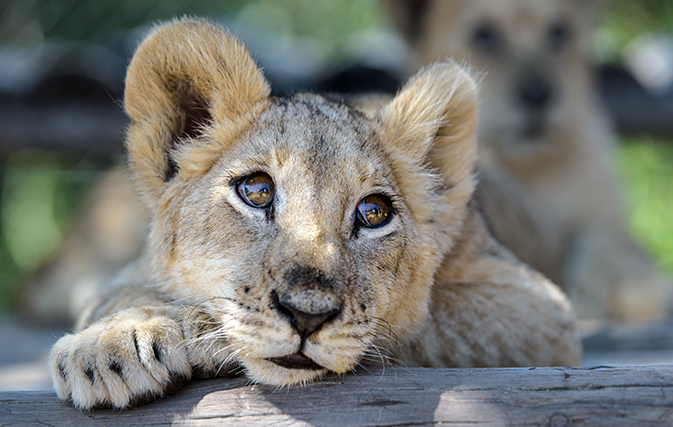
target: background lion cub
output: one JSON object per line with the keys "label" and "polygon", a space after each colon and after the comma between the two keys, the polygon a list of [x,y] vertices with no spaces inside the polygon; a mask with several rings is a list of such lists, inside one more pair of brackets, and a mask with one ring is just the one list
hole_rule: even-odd
{"label": "background lion cub", "polygon": [[[538,269],[564,288],[581,318],[619,318],[633,320],[647,320],[670,315],[673,304],[669,281],[656,272],[651,261],[629,236],[624,223],[622,204],[611,165],[614,136],[596,97],[589,55],[593,33],[600,19],[603,0],[381,0],[393,21],[412,47],[415,66],[420,67],[448,56],[469,63],[484,74],[480,84],[480,160],[490,168],[503,168],[519,182],[551,232],[539,239],[536,250],[516,253],[526,262]],[[502,236],[496,228],[496,235],[515,251],[522,246],[516,237]]]}
{"label": "background lion cub", "polygon": [[125,107],[132,122],[126,141],[137,187],[153,216],[146,255],[129,267],[82,317],[78,333],[60,338],[50,354],[50,367],[58,395],[81,408],[109,405],[121,408],[164,392],[194,375],[210,377],[241,369],[255,382],[280,386],[305,383],[329,372],[342,373],[354,369],[362,359],[385,352],[407,365],[444,366],[549,365],[579,363],[580,349],[573,311],[557,287],[516,260],[489,235],[473,203],[477,116],[475,85],[469,75],[454,63],[440,63],[420,71],[374,118],[316,95],[299,95],[289,98],[270,98],[268,84],[244,47],[227,32],[202,21],[179,21],[159,28],[141,44],[127,72]]}

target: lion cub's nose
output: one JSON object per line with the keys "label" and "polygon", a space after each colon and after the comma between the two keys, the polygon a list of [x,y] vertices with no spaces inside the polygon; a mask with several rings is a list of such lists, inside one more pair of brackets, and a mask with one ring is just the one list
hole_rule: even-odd
{"label": "lion cub's nose", "polygon": [[279,311],[289,317],[292,325],[297,331],[303,340],[307,338],[325,323],[335,317],[340,311],[338,303],[331,297],[318,291],[309,289],[298,293],[280,296],[278,300],[278,307]]}
{"label": "lion cub's nose", "polygon": [[550,83],[540,79],[534,79],[521,85],[518,96],[523,105],[532,109],[540,109],[546,107],[552,99],[553,91]]}

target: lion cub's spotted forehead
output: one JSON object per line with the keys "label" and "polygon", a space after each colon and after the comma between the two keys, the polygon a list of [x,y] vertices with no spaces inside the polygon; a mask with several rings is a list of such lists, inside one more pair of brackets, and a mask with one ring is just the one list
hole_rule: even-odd
{"label": "lion cub's spotted forehead", "polygon": [[376,131],[376,123],[347,105],[330,101],[318,95],[297,95],[290,98],[274,98],[243,137],[235,155],[250,168],[257,166],[271,174],[281,174],[276,178],[303,181],[326,190],[330,187],[341,192],[349,190],[360,191],[357,187],[378,186],[390,187],[394,185],[389,162],[381,139]]}

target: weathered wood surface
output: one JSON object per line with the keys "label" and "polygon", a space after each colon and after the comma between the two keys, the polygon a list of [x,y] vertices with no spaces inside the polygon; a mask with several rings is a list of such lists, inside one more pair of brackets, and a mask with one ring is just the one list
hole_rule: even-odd
{"label": "weathered wood surface", "polygon": [[54,394],[42,392],[0,392],[0,425],[4,427],[24,425],[83,426],[173,425],[208,426],[212,425],[271,426],[426,426],[442,424],[464,425],[579,426],[624,426],[673,425],[673,365],[652,366],[567,368],[431,369],[376,368],[330,379],[303,387],[279,389],[248,385],[246,378],[224,379],[195,382],[178,392],[148,405],[124,411],[98,410],[82,413],[59,401]]}

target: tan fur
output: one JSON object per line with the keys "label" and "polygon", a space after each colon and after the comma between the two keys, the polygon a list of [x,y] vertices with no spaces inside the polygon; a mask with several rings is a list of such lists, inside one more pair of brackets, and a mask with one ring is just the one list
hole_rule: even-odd
{"label": "tan fur", "polygon": [[[443,366],[555,365],[580,363],[580,346],[573,312],[560,289],[521,263],[491,237],[474,202],[477,115],[476,88],[470,74],[452,62],[438,63],[420,71],[373,117],[317,95],[297,95],[290,98],[269,98],[268,85],[241,44],[226,32],[203,21],[178,21],[158,28],[142,43],[129,68],[125,106],[132,121],[126,142],[137,185],[153,215],[146,254],[126,269],[83,315],[77,333],[60,338],[50,355],[50,367],[58,395],[83,409],[109,405],[122,408],[160,394],[194,376],[209,377],[243,371],[255,382],[280,386],[306,383],[330,372],[345,373],[371,358],[392,358],[406,365]],[[262,171],[273,179],[276,190],[271,210],[247,205],[235,190],[241,178]],[[362,199],[371,194],[383,194],[391,199],[393,214],[389,222],[375,229],[356,225],[356,209]],[[290,300],[302,314],[335,313],[304,339],[281,304]],[[269,360],[300,353],[321,366],[317,369],[284,367]]]}
{"label": "tan fur", "polygon": [[[494,168],[512,175],[526,191],[540,218],[547,222],[546,230],[556,230],[535,242],[506,242],[523,259],[564,285],[581,317],[595,318],[612,317],[641,320],[664,316],[671,305],[669,293],[651,263],[625,231],[621,202],[611,165],[612,149],[614,138],[595,96],[591,68],[588,60],[592,33],[599,20],[603,2],[599,0],[383,0],[397,27],[411,43],[415,68],[448,57],[468,63],[482,74],[481,85],[480,159],[485,169]],[[545,105],[532,107],[521,103],[521,88],[537,80],[550,89],[550,97]],[[565,35],[556,45],[552,35],[555,28],[561,28]],[[546,263],[527,255],[541,252],[547,256]],[[479,42],[476,34],[483,29],[489,33]],[[493,228],[508,230],[507,224]],[[501,217],[493,214],[492,219],[497,222]],[[531,244],[536,250],[525,250]]]}

